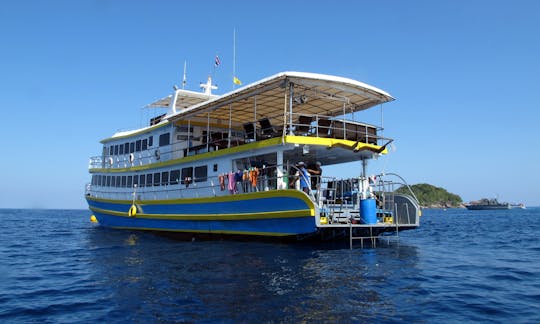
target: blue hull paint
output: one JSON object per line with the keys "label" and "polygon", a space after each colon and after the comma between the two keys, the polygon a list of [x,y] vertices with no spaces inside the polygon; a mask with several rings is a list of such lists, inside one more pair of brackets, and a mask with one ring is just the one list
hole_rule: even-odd
{"label": "blue hull paint", "polygon": [[315,224],[314,217],[309,216],[303,217],[272,219],[240,220],[215,221],[213,220],[203,221],[181,220],[151,219],[117,216],[94,212],[95,216],[98,218],[100,225],[111,227],[141,229],[150,230],[175,231],[179,231],[199,233],[213,233],[234,234],[257,235],[268,236],[293,235],[313,233],[317,230]]}
{"label": "blue hull paint", "polygon": [[[127,212],[132,204],[125,201],[116,202],[108,200],[87,199],[89,205],[101,225],[109,227],[120,227],[137,229],[213,233],[256,235],[293,235],[315,233],[317,229],[314,218],[309,211],[315,206],[296,196],[288,196],[264,197],[260,196],[241,197],[237,200],[211,202],[193,202],[193,200],[181,200],[156,202],[150,201],[138,203],[139,213],[136,217],[127,217]],[[167,215],[186,215],[190,215],[191,219],[167,219]],[[300,216],[278,217],[280,213],[295,212],[300,212]],[[220,215],[238,215],[240,219],[224,220]],[[241,219],[245,214],[253,214],[249,219]],[[160,215],[159,219],[155,218],[145,218],[145,216]],[[196,220],[197,215],[200,215],[206,219]],[[217,215],[209,219],[208,215]],[[123,215],[114,215],[119,212]]]}

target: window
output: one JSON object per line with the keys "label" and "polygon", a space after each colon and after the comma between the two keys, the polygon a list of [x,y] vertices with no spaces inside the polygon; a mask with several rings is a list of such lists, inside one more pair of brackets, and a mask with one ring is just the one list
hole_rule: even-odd
{"label": "window", "polygon": [[205,165],[203,166],[195,167],[194,174],[195,172],[195,182],[203,182],[207,180],[207,166]]}
{"label": "window", "polygon": [[130,145],[130,149],[129,150],[130,153],[134,153],[135,151],[135,142],[132,142],[128,145]]}
{"label": "window", "polygon": [[140,187],[144,187],[146,182],[146,175],[142,174],[141,176],[140,174],[140,182],[139,180]]}
{"label": "window", "polygon": [[119,154],[122,155],[124,154],[124,145],[119,145]]}
{"label": "window", "polygon": [[138,181],[139,177],[138,175],[134,175],[133,178],[133,187],[138,186]]}
{"label": "window", "polygon": [[114,147],[114,155],[118,155],[119,151],[119,147],[120,146],[116,145]]}
{"label": "window", "polygon": [[152,182],[153,176],[152,174],[147,174],[146,181],[146,185],[147,187],[151,187],[152,186]]}
{"label": "window", "polygon": [[170,173],[170,184],[173,185],[177,184],[179,183],[180,175],[180,170],[172,170]]}
{"label": "window", "polygon": [[128,188],[132,188],[132,176],[127,176],[127,186]]}
{"label": "window", "polygon": [[148,147],[152,147],[153,145],[153,136],[150,136],[148,139]]}
{"label": "window", "polygon": [[96,175],[92,175],[91,180],[91,184],[94,185],[96,184]]}
{"label": "window", "polygon": [[121,187],[126,187],[127,185],[127,178],[126,176],[122,176],[121,179]]}
{"label": "window", "polygon": [[218,164],[214,164],[213,167],[213,171],[216,172],[218,171]]}
{"label": "window", "polygon": [[136,149],[135,150],[136,152],[140,152],[141,150],[141,140],[138,140],[134,143],[136,143],[135,145]]}
{"label": "window", "polygon": [[106,176],[106,186],[109,187],[111,186],[111,176]]}
{"label": "window", "polygon": [[162,175],[158,172],[159,173],[154,173],[154,178],[153,185],[155,186],[159,186],[161,181],[160,179],[160,175]]}
{"label": "window", "polygon": [[161,185],[168,185],[169,183],[169,173],[167,170],[166,172],[162,172],[161,177]]}
{"label": "window", "polygon": [[130,153],[129,150],[129,149],[130,144],[129,143],[125,143],[124,146],[124,153],[126,154]]}
{"label": "window", "polygon": [[111,146],[109,148],[109,155],[111,155],[112,156],[114,152],[114,148],[115,147]]}
{"label": "window", "polygon": [[191,167],[187,168],[183,168],[181,172],[181,182],[182,184],[186,184],[186,178],[189,178],[189,182],[187,184],[191,183],[193,176],[193,168]]}
{"label": "window", "polygon": [[115,176],[116,180],[116,187],[120,187],[121,185],[121,176]]}
{"label": "window", "polygon": [[142,149],[143,151],[147,150],[148,146],[147,143],[148,145],[148,141],[147,139],[143,139],[142,142]]}
{"label": "window", "polygon": [[165,146],[170,144],[170,133],[164,133],[166,134],[161,134],[159,138],[159,146]]}

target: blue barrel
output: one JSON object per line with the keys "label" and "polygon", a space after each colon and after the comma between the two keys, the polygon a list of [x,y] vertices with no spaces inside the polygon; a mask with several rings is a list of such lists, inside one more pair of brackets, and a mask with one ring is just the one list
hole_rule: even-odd
{"label": "blue barrel", "polygon": [[376,209],[376,204],[375,199],[370,198],[368,199],[362,199],[360,202],[360,212],[361,222],[364,224],[376,224],[377,222]]}

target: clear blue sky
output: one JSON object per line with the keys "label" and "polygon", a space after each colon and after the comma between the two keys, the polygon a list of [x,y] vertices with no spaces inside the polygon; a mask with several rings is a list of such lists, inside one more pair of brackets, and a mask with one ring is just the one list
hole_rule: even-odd
{"label": "clear blue sky", "polygon": [[540,1],[182,1],[42,1],[6,0],[0,7],[0,102],[2,114],[1,137],[4,143],[1,164],[0,207],[86,208],[83,196],[84,184],[89,181],[88,158],[101,152],[99,141],[119,129],[136,128],[146,122],[142,106],[169,94],[174,83],[180,85],[184,60],[188,61],[188,89],[195,90],[212,69],[213,59],[217,52],[222,62],[214,78],[222,93],[231,90],[233,28],[237,30],[237,75],[246,84],[282,71],[300,71],[330,74],[356,79],[388,91],[398,100],[385,106],[385,135],[395,138],[396,151],[371,166],[370,172],[398,172],[412,184],[425,182],[448,189],[466,201],[498,195],[501,200],[540,206],[539,146],[540,60]]}

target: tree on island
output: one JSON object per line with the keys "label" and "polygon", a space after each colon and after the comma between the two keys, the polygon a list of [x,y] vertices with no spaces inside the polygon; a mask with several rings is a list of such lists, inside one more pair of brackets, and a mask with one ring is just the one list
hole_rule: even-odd
{"label": "tree on island", "polygon": [[[449,207],[458,207],[462,204],[462,200],[460,196],[455,194],[450,193],[445,189],[428,184],[416,184],[411,186],[411,188],[414,193],[419,201],[421,206],[426,207],[444,208]],[[396,190],[396,193],[405,194],[411,194],[407,187],[403,186]]]}

